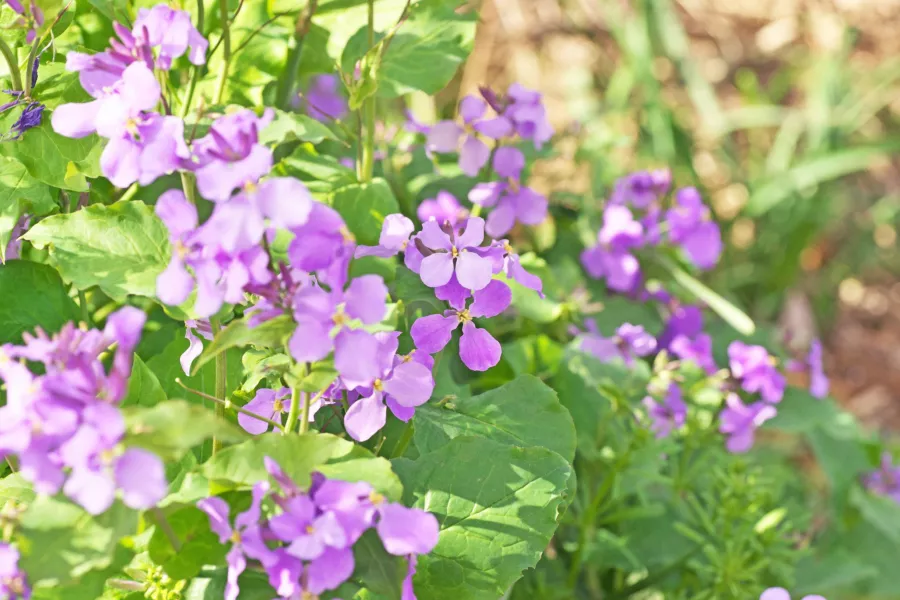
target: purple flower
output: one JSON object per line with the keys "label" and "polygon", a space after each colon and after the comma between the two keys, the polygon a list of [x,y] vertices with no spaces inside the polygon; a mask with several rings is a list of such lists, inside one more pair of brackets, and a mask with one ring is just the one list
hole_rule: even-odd
{"label": "purple flower", "polygon": [[709,208],[703,204],[703,200],[696,188],[689,187],[678,190],[676,194],[676,206],[666,211],[666,221],[669,227],[669,238],[671,242],[682,247],[691,262],[700,269],[709,269],[717,263],[723,248],[720,231],[717,225],[712,221]]}
{"label": "purple flower", "polygon": [[[187,53],[191,64],[200,65],[205,64],[208,42],[192,24],[190,14],[186,11],[175,10],[165,4],[158,4],[149,9],[145,8],[140,9],[132,30],[133,47],[147,46],[158,49],[155,67],[164,70],[169,70],[173,60]],[[126,35],[123,41],[130,41]]]}
{"label": "purple flower", "polygon": [[226,557],[228,572],[224,599],[229,600],[236,600],[239,594],[238,577],[247,567],[247,557],[266,563],[274,558],[271,551],[266,545],[263,539],[263,530],[260,523],[262,501],[269,489],[268,482],[259,482],[254,485],[252,492],[252,503],[248,510],[237,515],[232,528],[229,519],[229,505],[219,497],[206,498],[198,502],[197,506],[209,516],[211,529],[217,534],[222,545],[231,542],[232,546]]}
{"label": "purple flower", "polygon": [[10,234],[10,238],[5,251],[5,261],[18,259],[20,255],[22,244],[21,236],[27,231],[30,225],[32,216],[23,213],[17,220]]}
{"label": "purple flower", "polygon": [[672,308],[672,310],[663,332],[658,337],[658,341],[660,349],[670,349],[672,341],[679,336],[684,336],[688,338],[694,338],[702,333],[703,325],[703,317],[701,309],[695,306],[676,304]]}
{"label": "purple flower", "polygon": [[28,584],[25,572],[20,568],[18,564],[20,557],[18,550],[6,543],[0,541],[0,597],[9,600],[26,600],[31,597],[31,590]]}
{"label": "purple flower", "polygon": [[500,281],[492,280],[487,286],[473,293],[474,300],[468,309],[459,305],[441,314],[422,317],[414,322],[410,332],[417,349],[432,354],[439,352],[449,343],[453,331],[462,324],[459,355],[462,361],[469,369],[476,371],[484,371],[498,364],[501,356],[501,345],[487,331],[476,327],[473,322],[473,318],[484,317],[489,318],[500,314],[510,305],[512,297],[510,288]]}
{"label": "purple flower", "polygon": [[341,119],[346,116],[348,108],[347,102],[338,90],[339,78],[329,73],[312,77],[308,90],[303,97],[307,113],[316,120],[323,122]]}
{"label": "purple flower", "polygon": [[479,247],[484,239],[484,220],[474,216],[466,221],[465,229],[459,234],[447,224],[443,227],[435,221],[428,221],[423,224],[422,231],[416,238],[416,243],[424,257],[419,267],[419,274],[425,285],[435,288],[448,284],[454,275],[464,288],[475,291],[483,289],[492,281],[492,262],[479,254]]}
{"label": "purple flower", "polygon": [[[266,389],[261,389],[257,391],[253,399],[248,402],[243,408],[250,412],[274,421],[281,423],[283,414],[290,411],[291,403],[291,390],[285,387],[278,390]],[[237,418],[240,426],[246,431],[254,435],[262,434],[269,430],[269,424],[240,412]]]}
{"label": "purple flower", "polygon": [[643,403],[651,419],[651,430],[655,432],[657,438],[667,437],[673,430],[682,427],[686,421],[687,407],[682,398],[682,394],[678,385],[673,382],[669,386],[665,399],[662,403],[658,403],[649,396],[644,399]]}
{"label": "purple flower", "polygon": [[251,188],[259,179],[270,171],[273,163],[271,150],[259,142],[259,132],[267,126],[274,118],[274,111],[267,109],[260,118],[249,109],[243,109],[220,117],[214,121],[207,135],[195,141],[193,147],[197,163],[196,172],[198,190],[204,198],[217,202],[226,201],[236,188]]}
{"label": "purple flower", "polygon": [[367,256],[376,256],[386,258],[394,256],[399,253],[405,251],[410,238],[416,228],[410,219],[401,214],[392,214],[386,216],[383,223],[378,246],[358,246],[355,253],[356,258]]}
{"label": "purple flower", "polygon": [[892,460],[890,453],[886,452],[882,454],[880,468],[864,476],[863,481],[866,488],[871,492],[878,495],[884,496],[900,503],[900,466],[894,466]]}
{"label": "purple flower", "polygon": [[617,180],[609,200],[610,204],[619,205],[629,205],[638,209],[646,209],[658,203],[661,196],[666,194],[671,184],[671,172],[667,169],[652,172],[642,171],[632,173]]}
{"label": "purple flower", "polygon": [[542,103],[542,97],[538,92],[525,88],[517,83],[513,83],[508,89],[507,94],[510,101],[503,115],[513,123],[517,134],[524,139],[532,139],[535,148],[540,149],[545,142],[549,141],[554,132],[547,118],[545,108]]}
{"label": "purple flower", "polygon": [[538,225],[547,218],[548,199],[527,186],[499,181],[480,183],[473,187],[468,196],[471,202],[486,208],[494,207],[487,219],[486,232],[493,237],[499,237],[509,232],[517,221],[527,225]]}
{"label": "purple flower", "polygon": [[430,220],[434,220],[441,224],[448,222],[453,226],[460,225],[468,218],[469,213],[450,192],[440,190],[434,199],[427,199],[421,202],[417,210],[417,215],[420,221],[424,222]]}
{"label": "purple flower", "polygon": [[[790,594],[786,589],[778,587],[772,587],[774,588],[769,588],[763,592],[759,599],[760,600],[791,600]],[[805,595],[802,600],[826,600],[823,596],[817,595]]]}
{"label": "purple flower", "polygon": [[44,25],[44,15],[42,11],[34,0],[30,4],[27,11],[25,7],[19,0],[6,0],[6,4],[16,13],[21,16],[13,22],[13,25],[27,29],[26,39],[26,43],[30,44],[33,43],[37,35],[37,30]]}
{"label": "purple flower", "polygon": [[741,388],[750,393],[759,393],[764,401],[770,404],[775,404],[781,401],[786,385],[786,380],[776,367],[776,362],[762,346],[745,344],[740,341],[735,341],[729,344],[728,353],[732,375],[741,382]]}
{"label": "purple flower", "polygon": [[370,438],[386,424],[387,407],[402,421],[407,421],[412,417],[415,408],[428,401],[434,389],[435,384],[430,367],[416,359],[423,353],[413,353],[405,357],[396,356],[399,332],[376,334],[380,345],[378,355],[381,371],[373,381],[360,390],[360,397],[350,407],[345,416],[344,425],[350,436],[357,441],[364,441]]}
{"label": "purple flower", "polygon": [[817,339],[813,339],[810,344],[809,351],[804,361],[792,360],[787,363],[787,370],[795,372],[807,372],[810,378],[809,389],[811,395],[820,399],[828,395],[830,384],[829,380],[824,372],[823,366],[822,347],[821,342]]}
{"label": "purple flower", "polygon": [[493,241],[492,245],[483,251],[483,255],[489,257],[493,262],[493,274],[503,273],[506,277],[515,281],[524,287],[534,290],[543,298],[542,281],[539,277],[528,272],[522,267],[519,255],[514,250],[507,239]]}
{"label": "purple flower", "polygon": [[669,346],[669,350],[681,360],[692,361],[704,370],[707,374],[711,375],[715,373],[718,369],[712,354],[712,341],[710,336],[706,334],[699,334],[693,339],[683,335],[676,336]]}
{"label": "purple flower", "polygon": [[642,326],[626,323],[618,327],[615,335],[608,338],[601,335],[593,321],[585,321],[586,332],[581,332],[579,345],[580,349],[594,356],[603,362],[610,362],[617,359],[623,360],[626,365],[633,365],[636,358],[652,354],[657,348],[656,340],[644,330]]}
{"label": "purple flower", "polygon": [[[499,139],[512,133],[512,124],[505,118],[483,119],[487,106],[483,100],[474,96],[466,96],[460,103],[459,115],[463,120],[464,126],[460,126],[452,121],[441,121],[432,126],[427,134],[426,149],[430,152],[446,153],[459,151],[459,166],[466,175],[474,178],[490,158],[490,149],[480,138],[478,134],[494,139]],[[460,138],[464,138],[461,145]]]}
{"label": "purple flower", "polygon": [[341,216],[332,208],[320,203],[313,203],[307,223],[299,227],[292,228],[291,231],[295,236],[288,248],[288,256],[294,268],[309,272],[325,270],[334,264],[341,264],[352,257],[355,246],[355,240]]}
{"label": "purple flower", "polygon": [[746,406],[737,394],[729,393],[726,397],[726,406],[720,414],[720,422],[719,431],[728,436],[726,447],[730,453],[745,453],[754,445],[755,432],[763,423],[776,415],[776,409],[772,406],[760,401]]}
{"label": "purple flower", "polygon": [[590,276],[597,279],[605,279],[610,289],[621,292],[631,291],[640,280],[640,267],[638,261],[629,251],[641,245],[644,241],[643,228],[640,222],[635,220],[631,212],[627,207],[609,204],[604,211],[604,223],[598,234],[598,244],[582,252],[581,259],[583,265]]}
{"label": "purple flower", "polygon": [[[18,118],[11,127],[8,135],[3,138],[5,140],[18,140],[29,129],[39,126],[42,121],[42,117],[45,106],[39,102],[33,101],[27,104]],[[0,108],[0,113],[21,103],[23,101],[18,99]]]}

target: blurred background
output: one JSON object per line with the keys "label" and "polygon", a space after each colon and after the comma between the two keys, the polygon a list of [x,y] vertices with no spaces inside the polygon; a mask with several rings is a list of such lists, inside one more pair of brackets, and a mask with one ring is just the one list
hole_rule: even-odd
{"label": "blurred background", "polygon": [[601,203],[616,178],[633,169],[670,166],[677,185],[697,185],[709,199],[722,226],[729,250],[707,282],[769,328],[767,335],[781,337],[787,333],[804,348],[810,337],[822,337],[833,394],[873,430],[900,430],[900,254],[897,240],[900,206],[900,0],[482,0],[475,49],[455,88],[437,104],[451,113],[458,99],[485,84],[501,90],[514,80],[544,93],[556,130],[565,132],[554,154],[537,165],[532,183],[560,203]]}

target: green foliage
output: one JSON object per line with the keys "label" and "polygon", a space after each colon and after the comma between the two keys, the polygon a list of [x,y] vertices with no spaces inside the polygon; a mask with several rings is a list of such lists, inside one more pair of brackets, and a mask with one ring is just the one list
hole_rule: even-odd
{"label": "green foliage", "polygon": [[358,243],[365,245],[377,245],[382,222],[385,216],[399,211],[399,207],[393,193],[385,180],[381,179],[376,179],[369,183],[352,184],[337,189],[330,195],[329,202],[333,207],[343,218],[350,232],[355,236]]}
{"label": "green foliage", "polygon": [[25,214],[40,216],[46,215],[57,209],[57,205],[51,193],[50,187],[29,175],[24,165],[12,158],[0,158],[0,262],[6,262],[6,248],[11,238],[13,229],[21,216]]}
{"label": "green foliage", "polygon": [[177,459],[196,446],[214,436],[226,442],[238,442],[246,437],[242,430],[218,418],[210,411],[182,400],[169,400],[150,407],[137,406],[124,409],[129,432],[125,443],[142,447],[164,457]]}
{"label": "green foliage", "polygon": [[28,261],[14,260],[0,268],[0,295],[4,300],[0,305],[0,342],[19,342],[23,332],[32,332],[37,326],[47,331],[55,331],[68,321],[78,319],[78,308],[67,294],[64,284],[55,270],[48,266]]}

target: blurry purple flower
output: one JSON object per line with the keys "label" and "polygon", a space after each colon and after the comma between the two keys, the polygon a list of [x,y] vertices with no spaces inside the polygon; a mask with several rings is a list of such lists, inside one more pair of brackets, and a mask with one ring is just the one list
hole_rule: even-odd
{"label": "blurry purple flower", "polygon": [[712,350],[712,341],[710,336],[706,334],[700,334],[692,339],[684,335],[678,335],[669,345],[669,350],[681,360],[692,361],[704,370],[707,374],[711,375],[715,373],[718,369],[713,357]]}
{"label": "blurry purple flower", "polygon": [[185,351],[180,358],[180,364],[185,375],[189,376],[192,363],[202,352],[203,348],[203,343],[197,335],[209,341],[213,340],[213,334],[210,322],[207,320],[187,320],[185,323],[186,331],[185,336],[189,343],[189,347]]}
{"label": "blurry purple flower", "polygon": [[671,172],[667,169],[652,172],[642,171],[632,173],[621,178],[616,181],[609,200],[610,205],[631,206],[638,209],[647,209],[657,204],[662,196],[666,194],[671,184]]}
{"label": "blurry purple flower", "polygon": [[781,401],[786,385],[786,380],[776,367],[777,362],[762,346],[754,345],[748,345],[740,341],[734,341],[729,345],[728,352],[730,368],[735,379],[740,381],[742,389],[750,393],[759,393],[766,403],[775,404]]}
{"label": "blurry purple flower", "polygon": [[696,187],[681,188],[676,194],[676,206],[666,211],[666,221],[669,227],[669,238],[671,242],[682,247],[691,262],[700,269],[710,269],[717,263],[723,248],[719,227],[711,218],[710,210],[704,203]]}
{"label": "blurry purple flower", "polygon": [[266,545],[263,539],[263,532],[260,521],[262,500],[270,488],[267,482],[259,482],[253,485],[251,506],[248,510],[237,515],[232,528],[229,518],[229,505],[219,497],[210,497],[199,501],[196,506],[209,516],[211,530],[217,534],[222,545],[231,542],[232,546],[226,557],[228,572],[224,598],[228,600],[237,600],[239,593],[238,578],[247,566],[247,556],[265,563],[273,558],[272,552]]}
{"label": "blurry purple flower", "polygon": [[620,358],[626,365],[633,365],[636,357],[642,357],[653,353],[657,348],[656,340],[640,326],[625,323],[618,327],[614,336],[607,338],[601,335],[594,321],[588,320],[584,323],[587,331],[581,332],[579,345],[580,349],[594,356],[603,362],[609,362]]}
{"label": "blurry purple flower", "polygon": [[31,215],[23,214],[17,220],[10,234],[10,238],[5,251],[5,261],[17,259],[19,258],[22,245],[21,237],[27,230],[30,225],[31,219]]}
{"label": "blurry purple flower", "polygon": [[469,213],[452,194],[444,190],[439,191],[434,199],[427,199],[421,202],[417,210],[417,216],[422,223],[429,220],[434,220],[441,224],[448,222],[454,226],[461,224],[468,218]]}
{"label": "blurry purple flower", "polygon": [[157,49],[156,67],[163,70],[170,70],[172,61],[187,53],[191,64],[200,65],[205,64],[208,42],[194,26],[188,11],[176,10],[161,2],[149,9],[145,8],[139,9],[132,31],[135,47],[146,46]]}
{"label": "blurry purple flower", "polygon": [[[760,600],[791,600],[790,594],[786,589],[778,587],[769,588],[763,592],[759,599]],[[817,595],[807,595],[802,598],[802,600],[826,600],[823,596]]]}
{"label": "blurry purple flower", "polygon": [[415,115],[410,110],[406,110],[405,113],[406,120],[404,126],[405,130],[415,133],[427,135],[431,129],[431,126],[423,123],[416,119]]}
{"label": "blurry purple flower", "polygon": [[527,186],[520,186],[500,181],[476,184],[469,193],[468,197],[471,202],[486,208],[493,208],[487,219],[486,230],[491,237],[499,237],[510,231],[517,221],[527,225],[538,225],[547,218],[548,199]]}
{"label": "blurry purple flower", "polygon": [[809,386],[810,395],[820,399],[828,395],[830,384],[829,380],[825,374],[823,368],[822,346],[820,340],[814,338],[810,344],[809,351],[804,361],[794,360],[789,361],[787,365],[787,370],[795,372],[804,372],[808,373],[810,379]]}
{"label": "blurry purple flower", "polygon": [[386,258],[394,256],[399,253],[404,251],[415,228],[413,221],[401,214],[392,214],[386,216],[383,223],[378,246],[358,246],[354,256],[358,258],[366,256],[376,256]]}
{"label": "blurry purple flower", "polygon": [[640,247],[644,240],[642,224],[635,220],[630,210],[626,206],[608,205],[604,211],[604,222],[597,236],[598,244],[583,251],[581,255],[582,264],[590,276],[597,279],[605,279],[608,287],[613,290],[621,292],[630,292],[640,280],[640,267],[638,261],[629,251],[633,248]]}
{"label": "blurry purple flower", "polygon": [[721,411],[719,431],[727,436],[726,447],[730,453],[745,453],[754,445],[755,432],[763,423],[776,415],[776,408],[761,401],[746,406],[737,394],[729,393],[726,397],[726,407]]}
{"label": "blurry purple flower", "polygon": [[302,98],[306,106],[307,114],[317,120],[323,122],[341,119],[346,116],[348,108],[347,102],[339,91],[339,79],[336,75],[324,74],[313,77],[310,81],[309,88]]}
{"label": "blurry purple flower", "polygon": [[355,247],[355,240],[341,216],[332,208],[314,201],[306,224],[290,229],[295,236],[288,248],[288,256],[294,268],[309,272],[325,270],[334,264],[349,260]]}
{"label": "blurry purple flower", "polygon": [[900,466],[894,466],[890,453],[886,452],[882,454],[880,468],[864,476],[863,481],[866,488],[871,492],[891,499],[900,504]]}
{"label": "blurry purple flower", "polygon": [[660,349],[669,349],[672,342],[677,336],[684,336],[688,338],[694,338],[702,332],[703,326],[703,317],[701,309],[696,306],[673,303],[670,315],[663,331],[658,337],[658,341]]}
{"label": "blurry purple flower", "polygon": [[554,132],[547,118],[545,106],[543,106],[541,94],[535,91],[525,88],[517,83],[513,83],[507,91],[510,102],[503,112],[503,116],[509,119],[514,124],[516,133],[522,138],[532,140],[535,148],[540,149],[544,143],[550,140]]}
{"label": "blurry purple flower", "polygon": [[20,555],[17,549],[4,542],[0,542],[0,597],[9,600],[28,600],[31,596],[31,590],[28,584],[26,574],[18,565]]}
{"label": "blurry purple flower", "polygon": [[472,371],[484,371],[498,364],[501,356],[501,345],[487,331],[476,327],[473,322],[474,318],[482,317],[489,318],[500,314],[510,305],[512,297],[511,289],[505,284],[497,280],[491,280],[487,286],[474,292],[474,300],[468,308],[455,308],[440,314],[421,317],[414,322],[410,332],[416,346],[419,350],[432,354],[439,352],[449,343],[453,331],[462,324],[459,355],[462,361]]}
{"label": "blurry purple flower", "polygon": [[250,109],[242,109],[218,118],[211,126],[208,134],[194,142],[193,148],[197,163],[196,172],[198,190],[203,197],[214,202],[221,202],[227,200],[235,189],[251,186],[272,169],[272,151],[259,142],[259,132],[267,126],[274,118],[274,111],[268,108],[260,118]]}
{"label": "blurry purple flower", "polygon": [[649,396],[643,399],[643,403],[651,420],[651,430],[655,432],[657,438],[667,437],[672,431],[683,426],[686,420],[687,412],[687,407],[683,400],[680,387],[674,382],[669,385],[666,396],[662,403],[658,403]]}
{"label": "blurry purple flower", "polygon": [[441,226],[435,221],[426,221],[416,239],[416,243],[424,257],[419,268],[419,274],[424,284],[430,287],[436,288],[447,284],[455,273],[460,286],[473,291],[484,289],[490,282],[492,275],[492,265],[490,259],[484,257],[479,254],[480,245],[484,239],[484,220],[477,217],[467,219],[464,231],[458,233],[449,225]]}
{"label": "blurry purple flower", "polygon": [[379,342],[379,357],[381,371],[371,383],[360,390],[360,397],[351,405],[344,418],[344,425],[349,435],[356,441],[364,441],[370,438],[385,425],[387,407],[402,421],[408,421],[414,411],[408,411],[427,402],[433,392],[435,384],[430,368],[412,358],[400,358],[397,354],[399,332],[375,334]]}
{"label": "blurry purple flower", "polygon": [[[261,389],[257,391],[253,399],[243,406],[245,410],[282,424],[282,414],[289,412],[292,403],[291,398],[291,390],[287,388],[280,388],[279,390],[267,389]],[[267,432],[269,428],[268,424],[243,413],[239,413],[237,419],[240,426],[249,433],[257,435]]]}
{"label": "blurry purple flower", "polygon": [[495,172],[502,178],[508,178],[518,181],[525,164],[525,159],[524,155],[519,149],[509,146],[503,146],[496,149],[494,156],[492,165]]}

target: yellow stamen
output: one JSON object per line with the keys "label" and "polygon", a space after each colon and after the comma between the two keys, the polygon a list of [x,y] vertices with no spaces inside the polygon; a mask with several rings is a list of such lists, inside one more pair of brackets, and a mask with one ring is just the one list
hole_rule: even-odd
{"label": "yellow stamen", "polygon": [[451,254],[453,258],[457,258],[459,253],[459,252],[455,246],[452,246],[451,250]]}
{"label": "yellow stamen", "polygon": [[374,491],[369,494],[369,499],[372,504],[379,505],[385,501],[385,496]]}
{"label": "yellow stamen", "polygon": [[383,390],[383,384],[382,380],[379,379],[375,379],[373,383],[373,389],[379,392]]}

